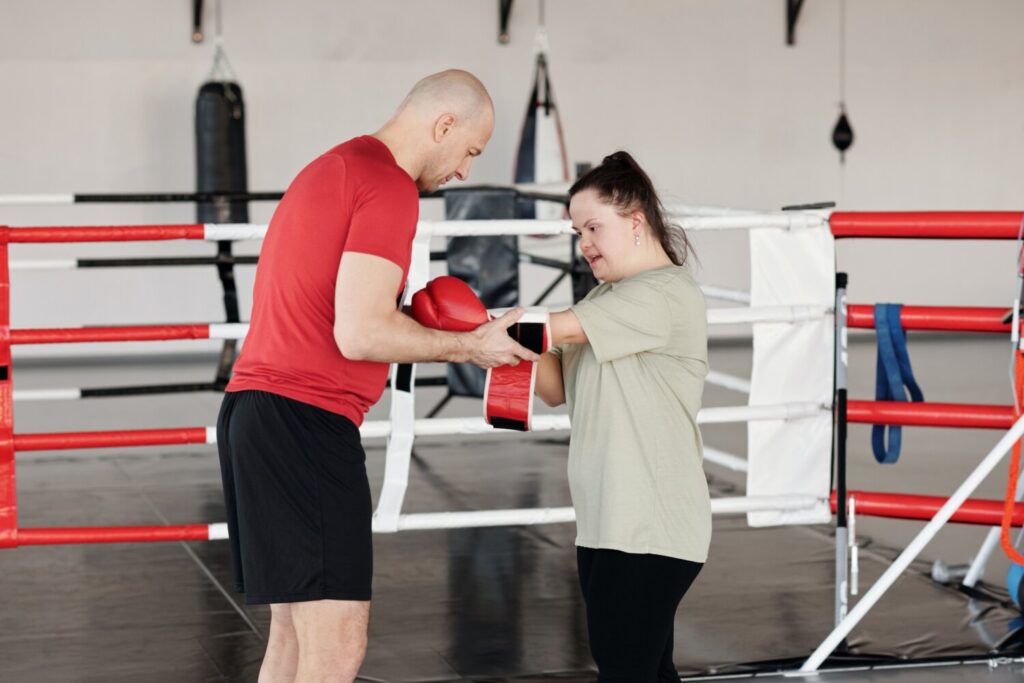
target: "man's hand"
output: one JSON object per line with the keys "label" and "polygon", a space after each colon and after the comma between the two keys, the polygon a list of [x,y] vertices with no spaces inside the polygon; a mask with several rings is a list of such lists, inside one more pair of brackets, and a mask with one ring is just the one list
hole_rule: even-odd
{"label": "man's hand", "polygon": [[503,365],[517,365],[520,360],[535,361],[539,360],[539,355],[522,346],[509,335],[508,329],[517,323],[525,312],[521,307],[510,310],[498,318],[479,327],[467,335],[472,341],[467,351],[467,361],[483,368],[491,368]]}

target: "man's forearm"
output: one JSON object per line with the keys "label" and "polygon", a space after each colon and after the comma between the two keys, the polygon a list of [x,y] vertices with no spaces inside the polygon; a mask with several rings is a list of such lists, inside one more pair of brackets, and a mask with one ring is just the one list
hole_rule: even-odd
{"label": "man's forearm", "polygon": [[446,332],[421,326],[405,314],[396,310],[393,314],[373,323],[358,326],[363,332],[359,338],[354,339],[341,333],[335,335],[343,355],[353,360],[396,363],[431,362],[465,362],[471,357],[474,340],[471,333]]}

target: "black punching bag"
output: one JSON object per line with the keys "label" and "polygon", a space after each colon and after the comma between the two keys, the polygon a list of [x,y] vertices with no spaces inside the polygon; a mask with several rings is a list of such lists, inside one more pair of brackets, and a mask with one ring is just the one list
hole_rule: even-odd
{"label": "black punching bag", "polygon": [[[244,121],[244,107],[241,88],[237,83],[226,81],[209,81],[202,85],[197,96],[195,113],[197,192],[247,193],[247,172]],[[249,222],[247,201],[229,201],[219,198],[214,201],[197,202],[197,221],[201,223],[245,223]],[[231,241],[218,242],[218,256],[226,260],[217,266],[222,287],[227,322],[239,322],[240,318],[233,266],[231,262],[232,246]],[[235,356],[236,340],[226,340],[223,347],[215,381],[216,386],[222,388],[227,384]]]}
{"label": "black punching bag", "polygon": [[[234,82],[222,81],[210,81],[202,85],[197,96],[195,118],[196,134],[197,192],[226,192],[243,193],[247,191],[247,173],[244,119],[244,105],[240,86]],[[243,201],[214,201],[198,203],[197,220],[201,223],[248,223],[247,203]]]}

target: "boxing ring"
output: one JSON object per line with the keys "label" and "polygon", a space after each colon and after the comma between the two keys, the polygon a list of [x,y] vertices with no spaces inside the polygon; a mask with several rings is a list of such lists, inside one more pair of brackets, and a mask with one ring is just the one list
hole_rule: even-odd
{"label": "boxing ring", "polygon": [[[1012,406],[846,400],[832,404],[844,353],[847,330],[874,328],[872,305],[846,303],[844,291],[835,289],[834,240],[866,238],[962,239],[1019,239],[1021,212],[864,213],[811,211],[762,214],[727,212],[714,216],[694,209],[679,220],[686,230],[750,230],[753,283],[750,294],[704,286],[706,296],[740,305],[708,309],[709,325],[753,325],[756,364],[750,380],[712,372],[707,381],[749,396],[747,405],[704,409],[697,418],[700,424],[744,423],[750,432],[750,449],[746,457],[706,448],[707,462],[747,473],[747,496],[713,498],[713,514],[746,514],[750,526],[802,525],[831,522],[833,514],[932,520],[847,615],[848,538],[837,533],[837,627],[801,667],[801,673],[814,672],[946,522],[999,525],[1004,501],[970,500],[971,493],[1024,433],[1024,420],[1016,420]],[[10,271],[76,267],[75,260],[18,262],[7,259],[9,244],[34,244],[192,240],[215,241],[261,239],[267,226],[254,224],[0,227],[0,494],[0,547],[62,544],[214,540],[227,538],[224,523],[149,526],[22,528],[17,526],[16,453],[216,443],[213,426],[24,434],[14,431],[13,401],[74,400],[85,396],[75,388],[15,391],[10,347],[20,345],[245,338],[247,325],[222,323],[19,329],[10,328]],[[950,497],[845,490],[844,481],[833,487],[833,474],[843,479],[845,464],[832,462],[833,428],[850,423],[995,429],[1006,433]],[[481,418],[415,419],[416,365],[395,365],[390,375],[390,419],[366,422],[360,430],[364,439],[386,439],[384,480],[374,517],[374,532],[561,523],[574,520],[572,507],[416,513],[402,510],[415,437],[495,433]],[[467,235],[572,235],[568,221],[487,221],[421,221],[415,238],[408,292],[421,288],[430,277],[430,239]],[[905,330],[1010,334],[1015,323],[1003,321],[1004,308],[904,306],[900,319]],[[533,431],[567,431],[570,424],[566,415],[536,415]],[[809,273],[780,275],[779,263],[810,263]],[[1013,509],[1013,525],[1024,523],[1024,503]],[[806,377],[780,384],[797,367]],[[791,359],[778,361],[787,348]]]}

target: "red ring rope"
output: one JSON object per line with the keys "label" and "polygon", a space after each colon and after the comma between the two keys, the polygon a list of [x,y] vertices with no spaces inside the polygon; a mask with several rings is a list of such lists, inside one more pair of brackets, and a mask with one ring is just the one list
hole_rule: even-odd
{"label": "red ring rope", "polygon": [[153,241],[183,239],[204,240],[205,226],[201,224],[166,224],[162,225],[128,226],[95,226],[89,227],[71,226],[24,227],[6,228],[9,243],[58,243],[81,242]]}
{"label": "red ring rope", "polygon": [[1016,239],[1020,231],[1023,214],[1019,212],[998,212],[973,211],[969,212],[835,212],[828,218],[832,234],[837,238],[903,238],[926,239]]}
{"label": "red ring rope", "polygon": [[[957,331],[1005,333],[1010,332],[1010,323],[1002,321],[1008,309],[988,307],[954,307],[902,306],[900,320],[904,330]],[[869,305],[849,305],[847,323],[850,328],[874,329],[874,307]]]}
{"label": "red ring rope", "polygon": [[18,546],[98,543],[180,541],[196,540],[201,541],[209,540],[209,525],[194,525],[187,525],[120,527],[29,528],[17,530],[17,542]]}
{"label": "red ring rope", "polygon": [[[848,498],[854,498],[856,502],[856,513],[862,515],[913,520],[931,520],[948,499],[943,497],[907,494],[859,491],[848,491]],[[994,526],[999,524],[1004,512],[1004,504],[1001,500],[969,499],[950,517],[952,522]],[[1024,526],[1024,502],[1011,506],[1010,522],[1014,526]],[[832,491],[830,502],[833,512],[836,510],[836,493]]]}
{"label": "red ring rope", "polygon": [[11,344],[17,345],[36,344],[135,341],[158,341],[182,339],[209,339],[209,324],[187,324],[185,325],[158,325],[102,327],[20,329],[11,331]]}
{"label": "red ring rope", "polygon": [[849,423],[887,424],[913,426],[979,428],[1008,430],[1014,422],[1013,408],[1009,406],[967,404],[897,402],[885,401],[868,401],[850,400],[848,404],[848,419]]}
{"label": "red ring rope", "polygon": [[207,444],[207,431],[205,427],[186,428],[76,432],[13,435],[14,450],[18,452],[116,447],[134,447],[168,445]]}

